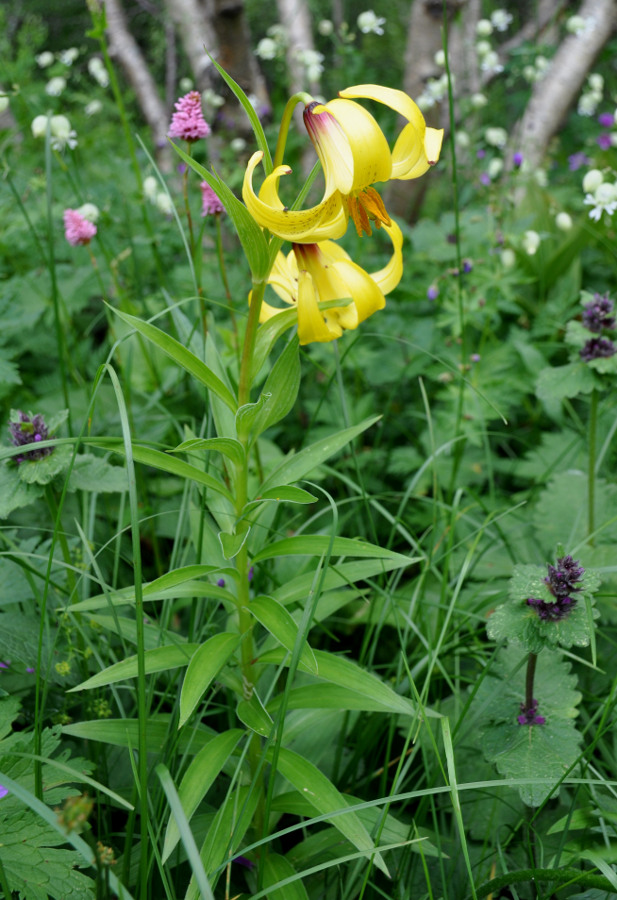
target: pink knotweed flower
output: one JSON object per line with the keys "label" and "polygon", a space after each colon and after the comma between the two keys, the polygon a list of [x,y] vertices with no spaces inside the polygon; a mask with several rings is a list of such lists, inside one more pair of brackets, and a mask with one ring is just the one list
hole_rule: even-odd
{"label": "pink knotweed flower", "polygon": [[63,215],[65,231],[65,236],[68,242],[74,246],[89,244],[92,238],[97,234],[97,226],[83,217],[78,211],[71,209],[66,209]]}
{"label": "pink knotweed flower", "polygon": [[176,101],[175,106],[176,112],[173,113],[168,135],[172,138],[177,138],[191,142],[207,137],[210,133],[210,128],[203,116],[200,93],[196,91],[192,91]]}
{"label": "pink knotweed flower", "polygon": [[219,198],[215,192],[205,180],[200,185],[202,193],[202,217],[204,217],[215,214],[219,214],[224,211],[224,207]]}

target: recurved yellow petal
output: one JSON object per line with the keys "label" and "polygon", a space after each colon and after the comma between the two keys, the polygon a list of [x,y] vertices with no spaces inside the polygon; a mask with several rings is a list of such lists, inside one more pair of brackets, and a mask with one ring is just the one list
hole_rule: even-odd
{"label": "recurved yellow petal", "polygon": [[298,335],[300,344],[303,345],[314,342],[328,342],[339,337],[342,331],[331,330],[326,323],[322,312],[320,311],[310,273],[305,270],[299,272],[298,293]]}
{"label": "recurved yellow petal", "polygon": [[382,227],[388,234],[392,242],[393,248],[393,254],[385,267],[375,273],[371,273],[371,277],[377,285],[384,295],[390,293],[393,289],[397,287],[401,279],[403,271],[403,262],[402,253],[403,235],[397,223],[393,219],[389,226],[383,225]]}

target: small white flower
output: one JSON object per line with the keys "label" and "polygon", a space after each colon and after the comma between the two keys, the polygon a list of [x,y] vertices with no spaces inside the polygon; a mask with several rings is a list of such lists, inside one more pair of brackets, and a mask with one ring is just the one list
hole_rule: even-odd
{"label": "small white flower", "polygon": [[523,78],[530,84],[532,84],[539,80],[540,80],[541,75],[536,69],[533,65],[526,65],[523,69]]}
{"label": "small white flower", "polygon": [[78,144],[76,131],[72,129],[68,118],[62,115],[56,115],[51,117],[50,124],[50,136],[51,134],[50,144],[53,150],[62,151],[67,145],[70,149],[74,149]]}
{"label": "small white flower", "polygon": [[101,101],[96,98],[86,105],[84,109],[85,114],[89,117],[94,116],[98,114],[102,111],[103,105]]}
{"label": "small white flower", "polygon": [[504,69],[503,65],[499,62],[499,57],[496,51],[491,51],[482,58],[481,66],[482,71],[496,74],[500,74]]}
{"label": "small white flower", "polygon": [[255,55],[264,60],[272,60],[276,58],[279,51],[279,47],[276,42],[276,41],[268,37],[266,37],[260,40],[255,51]]}
{"label": "small white flower", "polygon": [[574,15],[567,20],[566,25],[566,30],[570,33],[578,37],[585,36],[595,30],[596,24],[595,18],[591,16],[584,18],[579,15]]}
{"label": "small white flower", "polygon": [[267,35],[276,41],[280,46],[285,47],[288,43],[288,33],[284,26],[280,24],[276,24],[268,28]]}
{"label": "small white flower", "polygon": [[0,115],[8,108],[9,104],[9,96],[2,94],[0,94]]}
{"label": "small white flower", "polygon": [[334,26],[331,20],[327,19],[322,19],[318,24],[317,29],[320,35],[325,36],[330,36],[334,30]]}
{"label": "small white flower", "polygon": [[46,68],[53,64],[54,60],[54,55],[49,51],[44,51],[35,57],[37,64],[40,68]]}
{"label": "small white flower", "polygon": [[555,223],[557,228],[562,231],[567,231],[571,230],[573,223],[570,215],[566,212],[563,211],[558,213],[555,219]]}
{"label": "small white flower", "polygon": [[309,81],[318,81],[324,70],[323,64],[324,58],[323,54],[317,51],[309,49],[305,49],[296,51],[296,56],[303,65],[305,69],[306,75]]}
{"label": "small white flower", "polygon": [[485,130],[484,138],[487,144],[502,149],[505,147],[508,137],[507,131],[501,127],[490,127]]}
{"label": "small white flower", "polygon": [[516,261],[516,256],[514,250],[507,248],[501,251],[500,258],[501,262],[505,269],[510,269],[515,265]]}
{"label": "small white flower", "polygon": [[437,102],[443,99],[447,90],[447,82],[444,86],[441,79],[432,79],[427,82],[425,89],[428,95],[434,99]]}
{"label": "small white flower", "polygon": [[47,129],[48,115],[39,115],[32,121],[31,126],[32,135],[36,139],[45,137]]}
{"label": "small white flower", "polygon": [[143,179],[143,189],[144,197],[151,202],[156,202],[159,185],[157,178],[151,175]]}
{"label": "small white flower", "polygon": [[100,211],[95,204],[88,202],[77,209],[77,211],[83,218],[92,223],[96,223],[100,216]]}
{"label": "small white flower", "polygon": [[545,73],[550,66],[550,62],[547,58],[542,55],[538,55],[535,60],[535,67],[537,72],[541,74]]}
{"label": "small white flower", "polygon": [[229,145],[231,150],[237,154],[241,153],[245,150],[247,145],[245,138],[237,137],[232,140]]}
{"label": "small white flower", "polygon": [[455,141],[456,145],[463,149],[469,148],[471,141],[468,133],[462,130],[456,131]]}
{"label": "small white flower", "polygon": [[441,67],[444,67],[446,63],[445,50],[441,49],[436,52],[434,56],[434,60],[435,64]]}
{"label": "small white flower", "polygon": [[594,194],[604,181],[603,173],[598,169],[590,169],[585,175],[582,182],[582,187],[584,192]]}
{"label": "small white flower", "polygon": [[588,193],[584,199],[584,204],[595,207],[589,213],[589,217],[595,221],[599,221],[605,211],[611,217],[617,208],[617,185],[604,182],[596,190],[594,194]]}
{"label": "small white flower", "polygon": [[491,35],[493,31],[493,26],[490,20],[486,19],[480,19],[477,23],[476,28],[476,32],[478,36],[483,37],[487,37]]}
{"label": "small white flower", "polygon": [[487,172],[492,181],[495,179],[501,174],[504,165],[502,160],[499,158],[493,158],[489,163],[487,167]]}
{"label": "small white flower", "polygon": [[589,117],[594,115],[597,109],[598,104],[602,98],[597,92],[590,92],[582,95],[579,99],[577,107],[577,111],[579,115]]}
{"label": "small white flower", "polygon": [[603,76],[597,73],[593,73],[589,75],[588,80],[589,85],[592,90],[599,93],[603,91],[604,85],[604,80]]}
{"label": "small white flower", "polygon": [[617,147],[617,132],[611,132],[610,137],[610,142],[612,147]]}
{"label": "small white flower", "polygon": [[165,215],[171,215],[173,210],[173,204],[169,195],[165,192],[162,191],[156,194],[155,203],[160,212],[161,212]]}
{"label": "small white flower", "polygon": [[220,107],[224,105],[225,101],[223,97],[215,92],[210,88],[208,88],[202,92],[202,97],[204,104],[215,109]]}
{"label": "small white flower", "polygon": [[99,85],[104,88],[108,87],[109,83],[109,75],[102,60],[98,57],[91,57],[88,62],[88,70],[90,74]]}
{"label": "small white flower", "polygon": [[491,43],[485,40],[477,41],[476,50],[478,57],[483,58],[487,56],[492,50]]}
{"label": "small white flower", "polygon": [[378,17],[373,10],[367,10],[367,11],[360,13],[357,19],[357,25],[361,32],[365,34],[372,33],[379,35],[383,35],[384,33],[383,25],[386,23],[386,19],[382,17]]}
{"label": "small white flower", "polygon": [[535,255],[540,244],[541,239],[539,234],[533,230],[527,230],[524,234],[522,244],[524,249],[528,255]]}
{"label": "small white flower", "polygon": [[470,97],[471,104],[474,109],[478,109],[482,108],[487,105],[488,100],[484,94],[480,93],[475,93]]}
{"label": "small white flower", "polygon": [[421,111],[423,112],[428,110],[435,106],[435,99],[427,93],[425,92],[416,98],[416,104]]}
{"label": "small white flower", "polygon": [[512,15],[503,9],[498,9],[493,11],[490,18],[492,24],[496,30],[503,32],[507,30],[513,19]]}
{"label": "small white flower", "polygon": [[72,47],[58,53],[58,58],[61,63],[68,67],[78,58],[79,54],[79,50],[75,47]]}
{"label": "small white flower", "polygon": [[46,94],[50,96],[60,96],[66,87],[66,80],[60,76],[56,76],[49,81],[46,86],[45,89]]}
{"label": "small white flower", "polygon": [[548,179],[546,171],[542,168],[538,168],[533,172],[533,177],[537,185],[541,187],[546,187],[548,183]]}
{"label": "small white flower", "polygon": [[194,83],[192,79],[188,77],[182,77],[179,82],[179,92],[183,95],[193,90],[194,88]]}

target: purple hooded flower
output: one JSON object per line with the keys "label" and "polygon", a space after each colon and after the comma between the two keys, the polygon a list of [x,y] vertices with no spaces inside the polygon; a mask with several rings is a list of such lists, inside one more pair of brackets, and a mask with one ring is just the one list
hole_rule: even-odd
{"label": "purple hooded flower", "polygon": [[603,295],[596,293],[592,301],[585,305],[582,317],[582,323],[588,330],[598,335],[604,329],[615,329],[615,318],[612,314],[614,309],[614,302],[609,298],[608,293]]}
{"label": "purple hooded flower", "polygon": [[587,341],[579,353],[582,360],[587,362],[601,358],[608,358],[614,355],[617,351],[614,342],[605,337],[594,337]]}
{"label": "purple hooded flower", "polygon": [[[49,434],[42,415],[33,415],[18,411],[16,418],[9,422],[9,429],[12,445],[19,447],[38,443],[49,439]],[[30,461],[39,460],[51,454],[54,448],[48,447],[37,449],[32,449],[14,458],[18,465],[26,459]]]}
{"label": "purple hooded flower", "polygon": [[520,706],[521,713],[517,718],[518,723],[521,725],[540,725],[545,724],[546,718],[537,714],[538,706],[538,701],[533,699],[531,707],[526,708],[525,703],[521,703]]}
{"label": "purple hooded flower", "polygon": [[569,156],[568,159],[569,171],[575,171],[584,166],[588,166],[591,161],[589,157],[583,152],[578,152]]}
{"label": "purple hooded flower", "polygon": [[582,589],[579,583],[585,571],[572,556],[568,555],[557,559],[557,566],[548,565],[548,574],[544,581],[555,600],[550,602],[539,598],[528,598],[526,604],[534,609],[540,619],[544,621],[559,621],[567,617],[577,602],[577,598],[569,595],[579,593]]}

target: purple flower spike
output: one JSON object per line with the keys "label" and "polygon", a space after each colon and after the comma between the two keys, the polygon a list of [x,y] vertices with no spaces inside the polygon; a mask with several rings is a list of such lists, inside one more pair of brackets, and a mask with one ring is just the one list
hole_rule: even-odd
{"label": "purple flower spike", "polygon": [[253,579],[254,575],[254,568],[252,565],[249,569],[248,574],[248,580],[250,583]]}
{"label": "purple flower spike", "polygon": [[610,133],[602,133],[596,138],[596,142],[601,150],[606,150],[610,149],[612,145],[612,141]]}
{"label": "purple flower spike", "polygon": [[531,707],[526,708],[525,703],[521,703],[520,706],[521,713],[517,718],[518,723],[521,725],[542,725],[546,723],[546,718],[537,714],[538,706],[538,701],[533,699]]}
{"label": "purple flower spike", "polygon": [[608,358],[614,355],[617,351],[614,342],[605,337],[594,337],[587,341],[579,353],[582,360],[587,362],[601,358]]}
{"label": "purple flower spike", "polygon": [[427,298],[431,301],[436,300],[439,295],[439,290],[436,285],[431,285],[427,290]]}
{"label": "purple flower spike", "polygon": [[196,91],[192,91],[176,101],[175,108],[168,133],[168,137],[181,139],[190,142],[207,137],[210,133],[210,128],[203,116],[201,101],[201,95]]}
{"label": "purple flower spike", "polygon": [[581,580],[585,570],[569,555],[557,559],[557,566],[548,565],[548,575],[544,580],[552,594],[558,598],[562,598],[567,597],[570,593],[580,592],[581,588],[578,584]]}
{"label": "purple flower spike", "polygon": [[522,165],[523,159],[523,154],[518,151],[513,154],[512,160],[514,167],[518,168]]}
{"label": "purple flower spike", "polygon": [[234,858],[233,862],[237,863],[249,869],[253,869],[255,864],[250,860],[246,857],[241,855]]}
{"label": "purple flower spike", "polygon": [[614,309],[614,304],[607,293],[603,295],[595,293],[592,301],[585,305],[582,317],[582,323],[591,332],[598,334],[605,328],[611,330],[615,328],[616,319],[612,314]]}
{"label": "purple flower spike", "polygon": [[591,161],[589,157],[583,152],[578,152],[568,157],[568,163],[570,171],[575,171],[584,166],[588,166]]}

